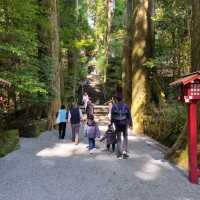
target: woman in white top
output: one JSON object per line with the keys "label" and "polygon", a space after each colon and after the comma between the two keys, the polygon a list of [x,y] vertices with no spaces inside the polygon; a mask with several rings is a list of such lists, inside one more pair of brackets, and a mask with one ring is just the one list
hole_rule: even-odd
{"label": "woman in white top", "polygon": [[89,101],[89,97],[87,93],[84,93],[82,101],[83,101],[85,110],[86,110],[87,105]]}

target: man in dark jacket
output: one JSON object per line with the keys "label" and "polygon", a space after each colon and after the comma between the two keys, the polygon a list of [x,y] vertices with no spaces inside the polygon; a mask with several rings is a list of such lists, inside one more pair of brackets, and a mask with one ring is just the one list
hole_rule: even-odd
{"label": "man in dark jacket", "polygon": [[[127,150],[128,148],[128,127],[131,126],[132,121],[130,111],[128,105],[122,102],[122,95],[117,95],[116,98],[116,102],[117,103],[113,104],[111,112],[111,122],[114,123],[117,137],[117,156],[119,159],[122,155],[124,159],[128,158]],[[121,133],[123,133],[123,144],[121,144]]]}
{"label": "man in dark jacket", "polygon": [[80,123],[82,119],[82,113],[76,102],[74,102],[71,109],[70,109],[68,117],[68,122],[72,123],[71,124],[72,130],[72,141],[76,143],[74,144],[78,144],[79,142],[79,137]]}

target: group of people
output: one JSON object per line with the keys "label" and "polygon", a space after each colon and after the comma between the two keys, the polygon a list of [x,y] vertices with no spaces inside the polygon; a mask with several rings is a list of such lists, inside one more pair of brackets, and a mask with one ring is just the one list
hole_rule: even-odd
{"label": "group of people", "polygon": [[69,110],[69,112],[64,105],[61,105],[61,106],[56,115],[56,122],[59,126],[59,139],[63,139],[65,138],[66,126],[66,125],[70,123],[71,124],[72,134],[72,142],[76,142],[74,143],[77,144],[79,143],[79,134],[81,123],[81,122],[83,119],[83,115],[81,110],[77,104],[78,103],[74,102]]}
{"label": "group of people", "polygon": [[[126,104],[122,102],[122,95],[115,95],[115,102],[112,101],[112,105],[109,106],[109,116],[110,122],[106,131],[103,137],[101,139],[100,136],[101,136],[98,124],[94,118],[94,108],[87,94],[85,93],[83,97],[84,106],[87,116],[87,124],[84,131],[84,135],[88,138],[88,148],[90,153],[97,147],[95,142],[96,138],[100,138],[100,142],[106,140],[106,147],[107,151],[110,151],[110,147],[112,148],[112,152],[116,152],[117,157],[119,158],[123,157],[124,159],[128,158],[128,127],[131,126],[131,116],[129,108]],[[59,138],[64,140],[66,128],[66,123],[70,123],[72,131],[72,142],[75,142],[75,144],[79,144],[79,134],[81,123],[83,120],[83,116],[82,112],[77,103],[73,103],[72,107],[67,111],[64,105],[61,106],[57,114],[57,122],[59,125]],[[122,137],[123,135],[123,143],[122,141]]]}

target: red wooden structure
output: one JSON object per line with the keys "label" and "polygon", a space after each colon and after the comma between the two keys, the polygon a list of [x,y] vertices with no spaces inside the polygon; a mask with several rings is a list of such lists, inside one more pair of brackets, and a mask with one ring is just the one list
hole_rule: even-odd
{"label": "red wooden structure", "polygon": [[172,86],[179,86],[181,90],[180,92],[181,92],[180,100],[188,104],[188,147],[189,167],[189,179],[191,183],[198,184],[198,179],[200,175],[200,170],[198,167],[198,162],[197,139],[198,141],[197,134],[197,103],[200,102],[200,72],[195,72],[195,73],[185,76],[170,84]]}

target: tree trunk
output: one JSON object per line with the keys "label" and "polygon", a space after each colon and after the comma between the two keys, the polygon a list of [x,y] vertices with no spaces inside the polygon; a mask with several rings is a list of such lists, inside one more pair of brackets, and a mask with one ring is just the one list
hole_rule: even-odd
{"label": "tree trunk", "polygon": [[134,0],[133,9],[133,20],[132,24],[133,28],[133,37],[132,60],[133,71],[132,76],[132,103],[131,110],[133,122],[133,132],[139,134],[144,134],[144,117],[148,108],[149,103],[150,105],[150,91],[149,78],[148,73],[145,66],[145,61],[152,56],[152,37],[150,25],[149,21],[150,19],[149,11],[151,8],[151,0],[144,0],[142,1],[138,0]]}
{"label": "tree trunk", "polygon": [[52,78],[50,83],[50,87],[53,93],[53,98],[49,105],[48,114],[48,129],[52,129],[54,124],[55,120],[56,113],[59,107],[61,102],[60,88],[60,72],[59,53],[59,42],[58,25],[57,4],[57,0],[50,0],[49,3],[50,3],[49,12],[50,33],[50,39],[51,37],[50,46],[50,57],[51,55],[53,61],[52,65]]}
{"label": "tree trunk", "polygon": [[200,1],[198,0],[192,0],[192,25],[191,40],[191,44],[192,48],[191,53],[192,71],[195,71],[200,70]]}
{"label": "tree trunk", "polygon": [[110,24],[110,22],[108,22],[108,0],[97,0],[96,3],[96,20],[95,27],[96,35],[97,53],[97,60],[104,60],[99,63],[101,64],[97,64],[97,68],[99,72],[103,75],[103,81],[106,82],[106,77],[108,61],[108,24]]}
{"label": "tree trunk", "polygon": [[107,76],[107,70],[109,62],[108,59],[109,61],[109,53],[110,49],[111,37],[112,20],[114,12],[115,3],[114,0],[107,0],[107,7],[106,5],[107,11],[107,27],[104,45],[105,47],[105,65],[103,74],[104,78],[104,83],[106,82]]}
{"label": "tree trunk", "polygon": [[131,81],[132,75],[132,24],[131,24],[133,4],[133,0],[126,0],[126,9],[125,14],[126,14],[125,18],[126,34],[124,41],[123,54],[123,58],[122,62],[123,70],[122,78],[123,94],[125,102],[131,105],[131,97],[132,79]]}
{"label": "tree trunk", "polygon": [[186,146],[187,136],[187,124],[186,122],[179,136],[176,141],[173,145],[169,150],[165,156],[165,158],[173,160],[179,156],[181,152],[182,151],[184,150]]}

